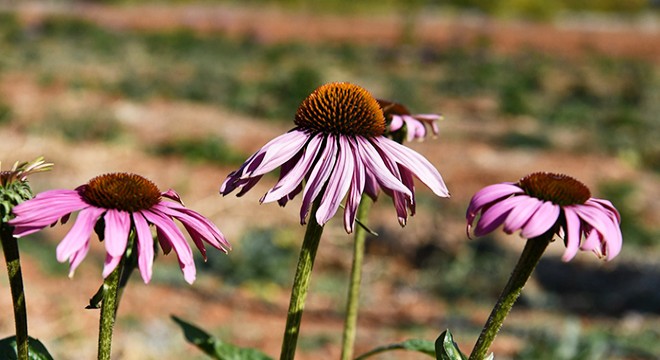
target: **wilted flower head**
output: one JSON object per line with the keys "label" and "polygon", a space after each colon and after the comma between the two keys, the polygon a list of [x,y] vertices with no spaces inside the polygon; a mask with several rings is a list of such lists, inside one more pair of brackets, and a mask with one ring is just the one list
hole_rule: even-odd
{"label": "wilted flower head", "polygon": [[[0,171],[0,222],[3,223],[8,222],[12,207],[26,200],[32,198],[32,192],[27,182],[27,177],[33,173],[50,170],[54,164],[45,162],[42,157],[40,157],[31,162],[15,162],[10,170]],[[2,169],[0,161],[0,170]]]}
{"label": "wilted flower head", "polygon": [[620,251],[622,246],[622,235],[619,225],[621,217],[610,201],[591,197],[589,189],[579,181],[566,175],[539,172],[528,175],[516,183],[504,183],[487,186],[474,195],[467,210],[468,233],[479,211],[481,215],[474,230],[475,235],[481,236],[490,232],[503,224],[503,230],[509,234],[521,229],[521,236],[529,239],[551,232],[563,237],[566,248],[562,259],[569,262],[579,250],[592,251],[597,255],[611,261]]}
{"label": "wilted flower head", "polygon": [[386,100],[378,99],[379,104],[389,125],[389,136],[401,143],[404,138],[409,142],[415,139],[422,141],[427,135],[427,125],[431,128],[434,136],[438,134],[439,130],[437,122],[442,119],[442,116],[435,114],[412,114],[404,105]]}
{"label": "wilted flower head", "polygon": [[272,140],[249,158],[240,168],[229,175],[220,188],[220,193],[226,195],[240,187],[239,196],[245,194],[268,172],[281,167],[279,181],[261,198],[261,202],[277,201],[282,207],[302,191],[303,200],[299,218],[304,225],[312,203],[318,199],[320,203],[316,216],[317,223],[324,225],[336,212],[345,196],[344,224],[347,232],[352,232],[357,209],[363,192],[375,192],[376,185],[393,198],[400,225],[405,225],[409,210],[412,215],[415,211],[413,176],[421,180],[438,196],[449,196],[448,192],[441,176],[429,161],[414,151],[384,137],[386,125],[383,113],[377,101],[364,88],[348,83],[330,83],[320,87],[302,102],[296,113],[294,129]]}
{"label": "wilted flower head", "polygon": [[[53,190],[40,193],[36,197],[17,206],[12,211],[17,216],[8,223],[14,227],[15,236],[20,237],[33,233],[60,220],[65,223],[73,212],[79,211],[75,224],[56,249],[57,258],[60,262],[70,260],[70,277],[89,251],[91,232],[95,229],[104,242],[107,253],[102,277],[107,277],[117,266],[127,250],[129,234],[134,231],[137,244],[138,267],[145,283],[150,282],[154,255],[154,241],[149,225],[154,225],[157,230],[157,237],[163,252],[167,255],[174,248],[186,281],[190,283],[194,281],[196,274],[192,251],[182,232],[172,220],[176,219],[181,222],[206,260],[206,251],[203,241],[226,253],[230,246],[215,225],[198,213],[184,207],[179,195],[172,189],[161,193],[154,183],[139,175],[124,173],[112,173],[96,177],[74,190]],[[175,201],[164,201],[164,197]]]}

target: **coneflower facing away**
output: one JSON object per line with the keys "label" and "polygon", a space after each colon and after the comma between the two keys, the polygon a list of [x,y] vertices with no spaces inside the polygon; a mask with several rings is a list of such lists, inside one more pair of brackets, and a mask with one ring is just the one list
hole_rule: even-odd
{"label": "coneflower facing away", "polygon": [[[196,272],[191,248],[182,233],[173,221],[174,218],[181,222],[202,254],[206,258],[205,242],[226,253],[231,247],[216,226],[200,214],[183,206],[179,195],[173,190],[162,192],[149,180],[136,174],[120,173],[100,175],[74,190],[52,190],[41,193],[32,199],[22,203],[12,209],[16,217],[8,223],[14,227],[14,236],[21,237],[33,233],[60,220],[64,223],[73,212],[79,211],[76,221],[69,232],[55,250],[59,262],[70,260],[70,276],[89,252],[91,231],[101,228],[107,254],[102,276],[106,277],[116,268],[126,251],[130,232],[134,231],[137,239],[138,267],[145,283],[150,282],[154,255],[154,242],[149,224],[156,226],[158,242],[166,255],[174,248],[186,281],[191,283],[195,280]],[[175,201],[164,201],[164,197]]]}
{"label": "coneflower facing away", "polygon": [[561,174],[539,172],[528,175],[516,183],[504,183],[487,186],[473,196],[467,211],[468,232],[480,212],[481,215],[474,230],[475,235],[481,236],[490,232],[502,225],[505,232],[510,234],[520,229],[523,238],[533,238],[549,232],[562,236],[566,246],[562,259],[569,262],[579,250],[591,251],[599,256],[611,260],[620,252],[622,245],[622,234],[619,226],[620,220],[619,213],[609,200],[592,198],[589,189],[583,184],[574,178]]}
{"label": "coneflower facing away", "polygon": [[344,225],[347,232],[353,231],[357,209],[363,192],[375,196],[376,189],[383,189],[386,194],[392,197],[399,222],[402,226],[406,224],[408,213],[415,215],[415,191],[413,177],[417,177],[438,196],[447,197],[449,193],[440,174],[430,162],[418,153],[383,136],[386,130],[386,124],[383,112],[377,100],[365,89],[349,83],[330,83],[320,87],[302,102],[295,116],[295,128],[269,142],[247,160],[240,168],[229,175],[220,188],[220,193],[226,195],[239,188],[238,196],[245,194],[268,172],[280,168],[280,179],[261,199],[262,203],[276,201],[283,206],[301,192],[303,197],[299,220],[304,224],[313,202],[320,197],[320,205],[316,215],[317,222],[323,226],[336,212],[345,197]]}
{"label": "coneflower facing away", "polygon": [[439,128],[437,122],[442,119],[442,116],[437,114],[412,114],[407,107],[401,104],[381,99],[377,100],[382,109],[388,125],[389,137],[396,139],[410,141],[416,140],[421,141],[425,139],[428,134],[427,127],[430,127],[434,137],[439,134]]}

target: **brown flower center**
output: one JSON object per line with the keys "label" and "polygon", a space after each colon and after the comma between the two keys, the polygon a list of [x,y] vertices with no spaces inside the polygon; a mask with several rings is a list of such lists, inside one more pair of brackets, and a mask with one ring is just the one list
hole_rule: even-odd
{"label": "brown flower center", "polygon": [[357,135],[368,137],[381,136],[385,130],[385,120],[381,109],[378,103],[368,91],[359,86],[348,83],[329,83],[318,88],[304,100],[298,109],[295,118],[295,124],[301,128],[330,134]]}
{"label": "brown flower center", "polygon": [[519,181],[518,185],[525,191],[527,195],[562,206],[584,204],[591,196],[590,190],[581,182],[567,175],[542,172],[538,172],[526,176]]}
{"label": "brown flower center", "polygon": [[79,190],[84,200],[90,204],[101,208],[122,210],[132,212],[149,209],[160,201],[161,194],[159,190],[153,182],[141,176],[135,174],[121,173],[112,173],[95,177],[83,186]]}

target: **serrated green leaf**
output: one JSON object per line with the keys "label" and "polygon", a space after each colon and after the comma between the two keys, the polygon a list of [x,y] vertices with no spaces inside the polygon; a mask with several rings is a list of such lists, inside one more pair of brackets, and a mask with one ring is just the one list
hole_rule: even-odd
{"label": "serrated green leaf", "polygon": [[439,360],[467,360],[467,358],[459,349],[457,344],[453,341],[453,337],[450,331],[446,330],[438,337],[435,343],[436,359]]}
{"label": "serrated green leaf", "polygon": [[[49,353],[45,346],[37,339],[28,336],[28,360],[53,360],[53,357]],[[15,335],[0,340],[0,359],[14,360],[18,359],[17,352],[17,344]]]}
{"label": "serrated green leaf", "polygon": [[211,335],[202,329],[175,316],[170,317],[182,328],[185,337],[188,341],[196,346],[205,353],[215,359],[222,360],[273,360],[260,351],[255,349],[247,348],[241,348],[231,344],[225,343]]}

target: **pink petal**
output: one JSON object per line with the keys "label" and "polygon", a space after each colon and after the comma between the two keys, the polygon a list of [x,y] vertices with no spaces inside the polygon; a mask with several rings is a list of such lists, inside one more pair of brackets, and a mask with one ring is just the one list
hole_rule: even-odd
{"label": "pink petal", "polygon": [[392,140],[382,137],[371,138],[375,144],[382,149],[384,154],[391,157],[398,163],[409,169],[412,173],[438,196],[445,197],[449,197],[449,192],[440,174],[434,166],[424,157],[411,149],[399,144]]}
{"label": "pink petal", "polygon": [[341,201],[347,193],[350,186],[354,170],[355,164],[352,160],[354,159],[350,145],[344,136],[339,136],[338,158],[334,169],[329,178],[319,207],[316,214],[318,224],[323,225],[335,214],[340,205]]}
{"label": "pink petal", "polygon": [[73,277],[75,271],[80,264],[86,256],[89,250],[90,246],[90,242],[88,241],[86,242],[85,242],[84,246],[77,251],[73,253],[69,259],[70,265],[69,273],[68,275],[70,278]]}
{"label": "pink petal", "polygon": [[523,228],[524,225],[529,221],[531,217],[538,209],[542,204],[541,200],[525,195],[518,195],[520,196],[515,196],[501,200],[500,203],[506,203],[511,204],[511,210],[504,223],[503,229],[506,233],[511,234],[516,231]]}
{"label": "pink petal", "polygon": [[300,212],[301,225],[305,223],[305,220],[313,201],[314,201],[322,189],[335,165],[337,158],[337,147],[335,138],[332,136],[328,136],[325,146],[309,176],[308,180],[303,191],[303,201]]}
{"label": "pink petal", "polygon": [[253,170],[249,170],[244,173],[243,177],[252,177],[262,175],[275,169],[291,158],[303,148],[309,137],[308,133],[298,130],[294,130],[278,137],[272,140],[257,153],[264,154],[260,164]]}
{"label": "pink petal", "polygon": [[576,212],[581,219],[592,227],[598,232],[600,238],[604,239],[607,252],[607,259],[609,260],[615,257],[620,252],[622,245],[622,238],[620,229],[615,219],[609,215],[609,213],[602,210],[602,208],[586,204],[582,206],[576,207]]}
{"label": "pink petal", "polygon": [[112,271],[116,269],[117,265],[120,263],[122,256],[113,256],[109,254],[106,254],[106,257],[102,274],[103,278],[105,278],[112,273]]}
{"label": "pink petal", "polygon": [[172,219],[164,215],[159,212],[155,212],[151,210],[144,210],[142,213],[148,221],[155,225],[161,232],[158,234],[165,237],[167,241],[174,249],[177,255],[181,269],[184,275],[184,279],[191,284],[194,282],[196,275],[196,271],[191,248],[185,239],[183,234],[175,224]]}
{"label": "pink petal", "polygon": [[572,206],[567,206],[563,208],[566,220],[566,236],[565,234],[566,249],[562,257],[562,261],[567,262],[574,258],[574,256],[578,253],[581,237],[581,222],[578,216],[575,212]]}
{"label": "pink petal", "polygon": [[530,218],[529,220],[522,229],[521,234],[524,238],[530,239],[541,235],[548,231],[553,226],[556,224],[560,211],[560,207],[548,201],[544,201],[534,214]]}
{"label": "pink petal", "polygon": [[104,217],[105,223],[105,246],[107,253],[113,257],[120,257],[125,253],[126,249],[131,222],[130,221],[130,213],[113,209],[108,209]]}
{"label": "pink petal", "polygon": [[502,183],[487,186],[475,193],[470,202],[467,210],[466,217],[468,221],[468,225],[472,224],[478,212],[485,206],[504,197],[511,196],[515,194],[521,194],[525,192],[522,189],[510,183]]}
{"label": "pink petal", "polygon": [[202,239],[214,247],[226,253],[231,246],[217,227],[209,220],[200,214],[191,209],[186,208],[179,204],[163,201],[154,206],[155,209],[178,220],[189,230],[195,231],[191,235],[195,241]]}
{"label": "pink petal", "polygon": [[365,168],[362,166],[363,162],[360,157],[353,139],[348,139],[352,150],[353,162],[356,164],[346,202],[344,214],[344,226],[347,233],[352,233],[354,226],[357,210],[361,201],[361,199],[365,184]]}
{"label": "pink petal", "polygon": [[168,191],[161,193],[161,196],[168,198],[177,202],[181,204],[182,205],[184,205],[182,200],[180,196],[175,190],[171,189],[168,190]]}
{"label": "pink petal", "polygon": [[68,233],[58,245],[56,249],[56,256],[58,261],[61,262],[71,258],[74,254],[82,249],[89,241],[91,233],[97,220],[106,210],[101,208],[93,207],[89,207],[79,212],[78,216],[74,224]]}
{"label": "pink petal", "polygon": [[398,191],[410,197],[412,197],[410,190],[402,183],[400,179],[396,178],[386,166],[381,156],[371,143],[367,140],[361,137],[355,137],[360,153],[360,157],[366,162],[364,163],[368,176],[372,176],[380,186],[387,188],[394,191]]}
{"label": "pink petal", "polygon": [[492,206],[482,212],[482,215],[478,221],[474,232],[476,236],[482,236],[493,231],[505,221],[511,210],[516,205],[516,201],[506,201],[511,199],[506,199],[492,205]]}
{"label": "pink petal", "polygon": [[138,212],[133,214],[133,220],[135,227],[138,252],[138,268],[145,284],[149,283],[152,276],[152,271],[154,256],[154,240],[149,225],[141,213]]}
{"label": "pink petal", "polygon": [[90,206],[82,200],[77,192],[68,190],[53,190],[38,194],[35,198],[15,206],[11,211],[17,216],[8,222],[8,224],[15,227],[14,232],[14,236],[19,237],[26,236],[54,223],[72,212],[80,210]]}
{"label": "pink petal", "polygon": [[393,132],[397,131],[398,130],[403,126],[404,122],[402,117],[398,115],[392,115],[392,119],[390,125],[390,131]]}
{"label": "pink petal", "polygon": [[262,197],[261,201],[266,203],[278,200],[282,198],[290,193],[299,186],[311,167],[318,153],[320,147],[322,143],[323,137],[319,135],[312,138],[309,143],[305,148],[304,152],[301,158],[291,170],[271,189]]}

